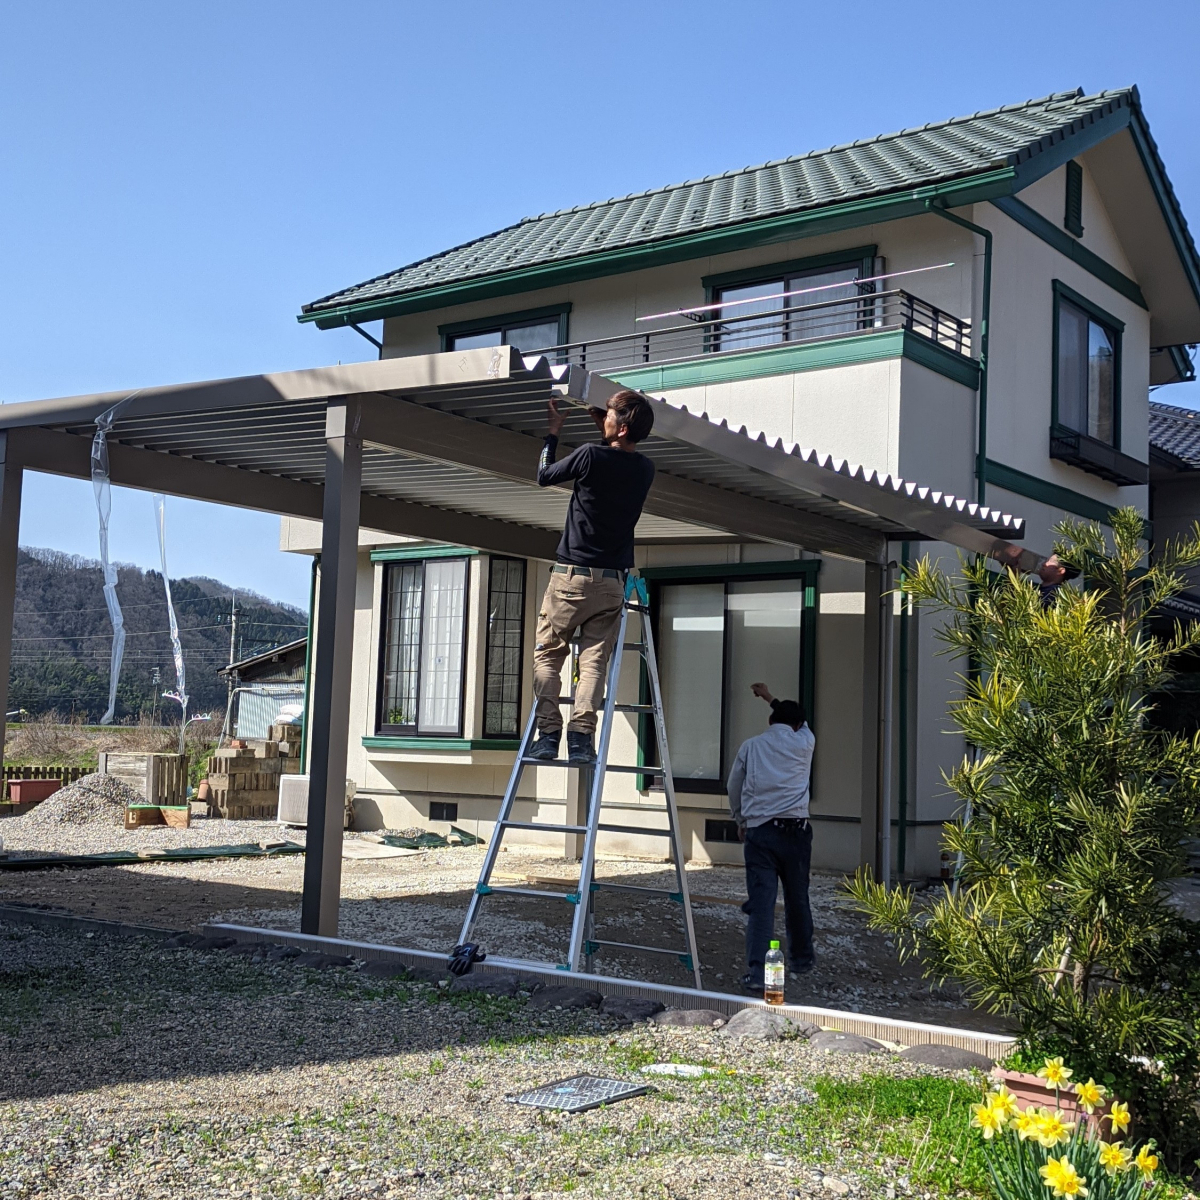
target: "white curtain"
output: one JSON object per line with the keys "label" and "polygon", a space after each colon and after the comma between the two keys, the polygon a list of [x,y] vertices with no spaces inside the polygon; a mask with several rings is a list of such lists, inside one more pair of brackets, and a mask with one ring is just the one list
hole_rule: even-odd
{"label": "white curtain", "polygon": [[463,560],[428,560],[425,565],[425,593],[422,625],[421,674],[418,733],[458,733],[461,727],[463,644],[467,563]]}

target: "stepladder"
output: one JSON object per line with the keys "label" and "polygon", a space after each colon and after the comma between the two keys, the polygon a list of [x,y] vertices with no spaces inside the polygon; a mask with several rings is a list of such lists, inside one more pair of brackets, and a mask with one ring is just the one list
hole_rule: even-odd
{"label": "stepladder", "polygon": [[[595,762],[584,767],[561,759],[550,761],[529,757],[536,734],[536,700],[530,710],[477,883],[469,902],[459,940],[460,946],[472,943],[484,900],[494,903],[510,895],[562,901],[571,906],[570,936],[561,959],[551,965],[567,971],[594,973],[596,957],[605,951],[675,958],[693,977],[696,988],[703,986],[685,865],[684,848],[672,776],[663,699],[645,581],[631,573],[626,578],[624,602],[606,673],[604,702],[599,714]],[[579,878],[573,889],[565,892],[493,883],[497,862],[506,836],[515,830],[573,834],[582,844],[578,857]],[[652,887],[596,879],[597,841],[601,833],[662,838],[666,842],[674,887]],[[667,900],[678,913],[678,921],[664,924],[677,930],[681,941],[673,945],[644,945],[604,939],[604,893],[622,893],[637,901]],[[514,819],[524,772],[530,768],[579,771],[584,806],[575,824]],[[646,806],[647,816],[665,816],[665,824],[634,825],[604,821],[605,789],[610,776],[631,775],[662,781],[663,806]],[[654,765],[609,763],[617,722],[629,718],[645,723],[657,761]],[[627,652],[643,667],[637,703],[623,703],[618,700],[623,667]],[[574,686],[558,698],[561,705],[570,705],[574,698]],[[637,625],[637,640],[629,640],[632,625]],[[499,946],[489,945],[489,953],[502,952]]]}

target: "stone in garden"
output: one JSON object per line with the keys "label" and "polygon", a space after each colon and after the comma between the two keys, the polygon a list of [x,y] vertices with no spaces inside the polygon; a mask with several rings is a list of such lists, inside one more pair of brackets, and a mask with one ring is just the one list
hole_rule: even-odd
{"label": "stone in garden", "polygon": [[191,944],[192,948],[198,950],[224,950],[236,944],[236,938],[225,936],[203,936]]}
{"label": "stone in garden", "polygon": [[721,1031],[722,1036],[749,1037],[773,1040],[791,1036],[808,1037],[820,1031],[810,1023],[784,1013],[760,1007],[748,1007],[732,1015]]}
{"label": "stone in garden", "polygon": [[268,948],[267,944],[252,942],[241,942],[227,948],[226,953],[231,956],[260,957],[264,956]]}
{"label": "stone in garden", "polygon": [[723,1024],[727,1019],[727,1014],[717,1010],[686,1008],[682,1009],[671,1008],[655,1015],[653,1019],[656,1024],[674,1027],[711,1027],[719,1023]]}
{"label": "stone in garden", "polygon": [[163,943],[163,947],[169,949],[184,948],[191,947],[203,940],[203,935],[192,932],[180,932],[169,938]]}
{"label": "stone in garden", "polygon": [[830,1175],[826,1175],[822,1180],[822,1184],[825,1189],[839,1195],[846,1195],[850,1190],[849,1184],[842,1180]]}
{"label": "stone in garden", "polygon": [[515,975],[508,973],[472,973],[453,979],[449,991],[459,993],[474,993],[497,996],[512,997],[516,995],[518,990],[518,981]]}
{"label": "stone in garden", "polygon": [[371,960],[365,963],[361,969],[362,973],[372,977],[385,979],[402,978],[409,974],[408,969],[402,961],[386,959],[384,960]]}
{"label": "stone in garden", "polygon": [[272,962],[288,960],[299,957],[302,952],[296,947],[289,945],[274,945],[267,950],[265,956],[267,960]]}
{"label": "stone in garden", "polygon": [[665,1006],[659,1001],[637,997],[625,996],[606,996],[600,1010],[605,1014],[624,1022],[635,1022],[645,1020],[662,1011]]}
{"label": "stone in garden", "polygon": [[576,1010],[599,1007],[603,998],[599,992],[569,986],[551,985],[542,988],[533,994],[530,1001],[530,1007],[535,1010],[546,1010],[556,1008],[568,1010]]}
{"label": "stone in garden", "polygon": [[900,1057],[912,1062],[948,1069],[969,1069],[990,1070],[994,1064],[994,1059],[980,1053],[966,1049],[942,1044],[927,1044],[908,1047],[900,1052]]}
{"label": "stone in garden", "polygon": [[321,970],[347,967],[353,965],[353,959],[348,956],[327,954],[315,951],[302,952],[294,960],[295,965]]}
{"label": "stone in garden", "polygon": [[419,982],[435,984],[449,977],[447,969],[443,966],[433,966],[411,965],[406,968],[406,973],[412,979]]}
{"label": "stone in garden", "polygon": [[880,1042],[859,1035],[835,1031],[820,1031],[811,1036],[809,1044],[814,1048],[833,1053],[869,1054],[883,1052],[887,1049]]}

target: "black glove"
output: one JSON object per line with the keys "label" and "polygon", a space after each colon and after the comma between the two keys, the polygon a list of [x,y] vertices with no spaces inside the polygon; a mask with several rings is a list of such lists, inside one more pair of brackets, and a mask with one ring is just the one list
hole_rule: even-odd
{"label": "black glove", "polygon": [[465,976],[472,968],[475,962],[483,962],[487,955],[476,943],[464,943],[456,946],[448,958],[447,967],[451,974],[458,976]]}

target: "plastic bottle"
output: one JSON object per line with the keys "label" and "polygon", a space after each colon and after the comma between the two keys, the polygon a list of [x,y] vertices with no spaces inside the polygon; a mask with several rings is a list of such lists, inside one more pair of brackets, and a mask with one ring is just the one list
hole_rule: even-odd
{"label": "plastic bottle", "polygon": [[784,1004],[785,972],[785,964],[779,941],[772,940],[764,961],[764,999],[767,1003],[780,1005]]}

